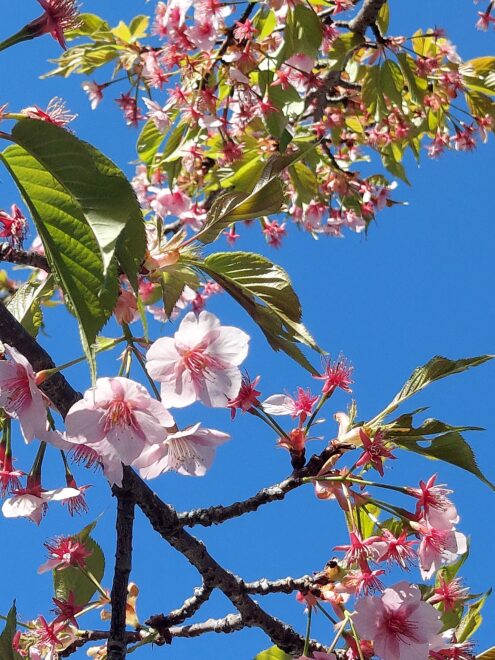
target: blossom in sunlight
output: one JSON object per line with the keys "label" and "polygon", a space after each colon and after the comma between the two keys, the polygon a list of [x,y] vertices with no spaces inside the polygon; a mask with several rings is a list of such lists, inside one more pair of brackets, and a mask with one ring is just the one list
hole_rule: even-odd
{"label": "blossom in sunlight", "polygon": [[325,381],[321,392],[325,395],[330,396],[338,388],[339,388],[347,392],[351,392],[350,386],[352,382],[352,374],[353,368],[343,358],[339,358],[337,362],[333,362],[329,359],[326,360],[324,367],[324,373],[319,376],[314,376],[314,378]]}
{"label": "blossom in sunlight", "polygon": [[3,227],[0,232],[0,237],[8,239],[13,247],[21,247],[27,231],[28,225],[27,221],[23,214],[17,205],[13,204],[11,207],[11,213],[9,214],[4,211],[0,211],[0,223]]}
{"label": "blossom in sunlight", "polygon": [[434,527],[427,520],[423,519],[419,523],[411,522],[411,526],[416,529],[420,538],[420,543],[418,553],[420,565],[421,575],[423,579],[430,579],[442,565],[454,563],[459,555],[467,553],[467,541],[466,536],[462,533],[457,531],[453,525],[444,522],[441,527]]}
{"label": "blossom in sunlight", "polygon": [[183,407],[200,400],[203,404],[213,407],[226,407],[229,399],[233,399],[238,395],[242,379],[239,367],[248,353],[249,336],[240,329],[229,326],[221,326],[218,318],[209,312],[203,311],[199,315],[189,312],[183,319],[174,337],[163,337],[154,342],[147,353],[147,369],[152,378],[161,383],[161,395],[166,407]]}
{"label": "blossom in sunlight", "polygon": [[18,489],[12,492],[12,496],[4,501],[2,508],[3,515],[7,518],[25,517],[30,519],[37,524],[40,523],[47,509],[49,501],[63,501],[69,498],[77,497],[81,491],[71,488],[63,488],[52,490],[44,490],[39,484],[31,485],[24,489]]}
{"label": "blossom in sunlight", "polygon": [[84,609],[83,606],[76,605],[74,591],[69,591],[67,599],[57,598],[52,598],[53,602],[56,607],[54,611],[56,617],[53,624],[68,622],[78,628],[79,626],[77,622],[76,615]]}
{"label": "blossom in sunlight", "polygon": [[384,590],[381,596],[367,596],[357,601],[353,618],[354,624],[360,637],[373,642],[375,655],[387,660],[417,660],[429,657],[430,644],[437,640],[437,636],[442,626],[439,613],[432,605],[421,600],[421,593],[418,586],[404,581]]}
{"label": "blossom in sunlight", "polygon": [[231,419],[235,418],[237,410],[242,410],[242,412],[246,412],[254,407],[258,407],[261,405],[258,397],[262,393],[255,389],[260,379],[258,375],[252,382],[247,375],[242,378],[241,386],[237,397],[228,401],[227,406],[231,411]]}
{"label": "blossom in sunlight", "polygon": [[38,36],[49,33],[52,37],[58,41],[62,48],[66,49],[66,45],[64,32],[75,29],[80,25],[81,21],[78,6],[76,0],[37,0],[44,11],[43,15],[31,22],[28,27],[30,32],[34,36]]}
{"label": "blossom in sunlight", "polygon": [[174,427],[174,419],[161,403],[151,398],[146,389],[138,383],[124,377],[106,378],[97,379],[95,387],[86,391],[83,399],[73,404],[66,417],[66,442],[87,445],[99,455],[107,476],[111,481],[116,474],[119,483],[120,462],[129,465],[150,445],[160,443],[167,437],[167,428]]}
{"label": "blossom in sunlight", "polygon": [[311,413],[314,405],[318,399],[318,395],[313,396],[309,389],[305,390],[299,386],[294,396],[286,394],[278,394],[272,395],[263,401],[262,406],[264,411],[271,415],[291,415],[292,418],[299,417],[301,425]]}
{"label": "blossom in sunlight", "polygon": [[75,119],[78,116],[70,113],[65,106],[65,102],[61,99],[57,97],[53,97],[50,101],[45,111],[37,106],[32,106],[22,110],[22,114],[32,119],[36,119],[62,127],[64,127],[69,123]]}
{"label": "blossom in sunlight", "polygon": [[124,289],[120,289],[119,295],[113,312],[117,321],[120,325],[124,324],[130,324],[139,318],[139,314],[136,297],[133,292]]}
{"label": "blossom in sunlight", "polygon": [[199,423],[180,431],[169,434],[161,444],[148,446],[131,465],[138,468],[142,477],[146,479],[151,479],[169,471],[174,471],[186,476],[203,476],[212,464],[217,446],[224,443],[231,438],[228,434],[212,429],[202,428]]}
{"label": "blossom in sunlight", "polygon": [[103,98],[103,92],[104,86],[92,81],[83,82],[81,86],[83,90],[88,96],[90,103],[91,110],[95,110]]}
{"label": "blossom in sunlight", "polygon": [[47,405],[42,393],[36,384],[36,376],[28,360],[14,348],[4,343],[5,354],[11,359],[6,360],[0,360],[0,407],[13,417],[19,420],[24,440],[29,443],[35,438],[44,439],[46,432],[46,413]]}
{"label": "blossom in sunlight", "polygon": [[49,554],[49,559],[37,569],[39,574],[53,570],[62,570],[71,566],[82,568],[86,568],[86,560],[92,553],[86,549],[85,545],[73,538],[67,537],[62,537],[50,542],[44,544]]}
{"label": "blossom in sunlight", "polygon": [[381,476],[384,477],[384,470],[383,465],[384,459],[394,459],[396,458],[385,445],[383,440],[383,436],[380,431],[376,432],[373,438],[370,438],[366,432],[362,429],[360,429],[360,437],[364,451],[356,463],[356,467],[367,465],[369,464],[378,471]]}

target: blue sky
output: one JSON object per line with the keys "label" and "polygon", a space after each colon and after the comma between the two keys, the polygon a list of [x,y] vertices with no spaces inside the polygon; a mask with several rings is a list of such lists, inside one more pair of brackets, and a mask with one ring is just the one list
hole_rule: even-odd
{"label": "blue sky", "polygon": [[[238,248],[262,252],[289,270],[305,312],[305,322],[321,345],[335,357],[342,352],[355,364],[354,394],[361,419],[372,417],[387,404],[416,365],[439,353],[454,358],[493,352],[494,305],[493,298],[495,227],[493,223],[493,140],[472,154],[449,153],[436,162],[423,158],[420,167],[410,164],[411,189],[401,183],[394,196],[409,203],[383,211],[367,237],[348,234],[344,240],[322,239],[317,242],[293,228],[281,251],[269,249],[256,231],[245,230]],[[320,569],[346,537],[339,512],[329,503],[316,501],[310,488],[289,495],[287,500],[215,529],[195,530],[216,559],[248,580],[301,575]],[[228,412],[207,410],[196,405],[177,414],[179,425],[201,421],[232,434],[233,440],[221,448],[213,468],[204,479],[188,479],[170,475],[152,482],[153,489],[180,510],[241,499],[284,477],[290,469],[286,453],[275,448],[273,434],[246,414],[231,424]],[[83,78],[39,80],[60,48],[47,36],[2,53],[2,89],[0,104],[7,102],[12,110],[35,104],[44,107],[53,96],[61,96],[79,116],[73,129],[113,159],[131,176],[136,132],[124,125],[113,99],[124,89],[111,88],[99,111],[92,113],[80,86]],[[110,587],[113,552],[114,503],[102,478],[80,473],[78,477],[94,484],[87,497],[92,510],[86,518],[73,520],[54,508],[39,528],[23,520],[0,520],[2,575],[0,613],[5,613],[16,597],[21,618],[27,619],[49,610],[51,593],[50,575],[36,576],[36,567],[44,561],[43,541],[56,534],[72,533],[103,512],[94,536],[105,549],[109,565],[105,582]],[[460,530],[472,536],[472,552],[463,574],[475,594],[495,584],[494,541],[488,516],[495,503],[495,494],[466,472],[400,452],[385,474],[389,482],[412,484],[438,470],[441,483],[449,483],[461,516]],[[452,424],[483,426],[485,433],[467,434],[488,477],[495,481],[493,381],[495,365],[489,364],[437,384],[416,398],[411,407],[430,405],[429,414]],[[152,532],[141,514],[137,515],[133,577],[141,589],[137,610],[144,621],[148,615],[178,607],[200,581],[195,571]],[[475,31],[476,8],[470,1],[418,0],[414,3],[391,3],[392,32],[409,35],[419,27],[443,26],[464,59],[490,53],[494,35]],[[245,365],[252,376],[260,374],[263,396],[302,386],[318,387],[305,372],[282,355],[272,353],[248,316],[224,295],[215,297],[210,308],[227,324],[238,325],[252,335],[251,350]],[[248,630],[228,636],[214,635],[174,643],[172,648],[141,651],[141,657],[173,657],[179,660],[199,655],[205,660],[233,655],[248,660],[270,643],[260,631]],[[46,315],[46,335],[40,339],[59,364],[80,353],[73,319],[57,308]],[[113,23],[150,10],[154,5],[140,0],[86,0],[83,10],[99,13]],[[292,596],[272,596],[262,601],[268,610],[304,631],[305,621],[301,607]],[[28,0],[3,16],[2,36],[10,35],[39,12],[36,0]],[[233,607],[220,593],[203,608],[196,620],[226,615]],[[490,630],[495,611],[494,601],[487,605],[485,622],[478,636],[480,651],[494,643]],[[0,175],[0,209],[19,199],[4,170]],[[349,397],[339,393],[326,412],[325,437],[333,435],[332,412],[346,408]],[[66,374],[78,389],[88,387],[87,369],[80,367]],[[317,616],[313,634],[328,642],[332,635],[322,616]],[[63,476],[54,454],[47,480],[57,485]],[[101,374],[114,375],[118,365],[110,356],[101,363]],[[103,625],[87,617],[87,627]],[[322,442],[313,442],[314,451],[322,449]],[[82,650],[74,658],[86,657]],[[413,571],[411,581],[420,579]]]}

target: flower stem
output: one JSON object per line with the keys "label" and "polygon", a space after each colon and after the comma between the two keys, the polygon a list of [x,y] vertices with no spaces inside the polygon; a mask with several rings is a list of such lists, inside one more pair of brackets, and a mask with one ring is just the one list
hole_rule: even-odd
{"label": "flower stem", "polygon": [[108,595],[94,575],[88,570],[81,567],[79,567],[79,569],[95,586],[101,595],[109,602],[109,598]]}
{"label": "flower stem", "polygon": [[308,607],[308,614],[306,631],[305,642],[303,651],[303,655],[306,656],[309,654],[309,647],[311,628],[312,611],[312,607]]}

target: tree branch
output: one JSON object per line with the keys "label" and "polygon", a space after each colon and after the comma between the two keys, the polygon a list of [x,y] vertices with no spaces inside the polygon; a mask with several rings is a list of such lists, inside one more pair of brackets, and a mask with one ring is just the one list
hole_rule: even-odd
{"label": "tree branch", "polygon": [[126,639],[126,609],[129,577],[132,565],[132,544],[134,513],[135,502],[128,476],[124,475],[122,488],[114,487],[112,490],[118,501],[116,525],[116,549],[114,575],[111,596],[111,625],[107,648],[108,660],[124,660],[127,652]]}
{"label": "tree branch", "polygon": [[243,585],[246,593],[264,595],[272,593],[283,593],[288,594],[298,590],[304,594],[311,593],[320,598],[321,592],[321,587],[333,581],[323,573],[312,576],[308,575],[297,578],[290,577],[272,581],[265,578],[249,583],[244,582]]}
{"label": "tree branch", "polygon": [[245,622],[240,614],[230,614],[220,619],[209,619],[205,622],[193,624],[185,626],[175,626],[170,628],[169,632],[172,638],[181,637],[187,638],[196,637],[209,632],[222,633],[229,633],[241,630],[246,626]]}
{"label": "tree branch", "polygon": [[[149,520],[154,529],[177,550],[184,555],[201,574],[205,580],[210,580],[222,591],[238,610],[246,626],[261,628],[274,644],[289,654],[298,656],[302,654],[305,640],[288,625],[267,613],[245,593],[242,580],[218,564],[208,552],[204,544],[181,528],[175,510],[169,505],[164,503],[129,467],[123,469],[132,481],[132,488],[138,505]],[[324,650],[323,646],[316,642],[311,642],[311,650]]]}
{"label": "tree branch", "polygon": [[5,242],[0,245],[0,261],[4,261],[21,265],[29,266],[43,270],[47,272],[52,272],[45,256],[37,253],[14,248],[9,243]]}
{"label": "tree branch", "polygon": [[177,519],[181,525],[191,527],[195,525],[209,526],[222,523],[227,520],[255,511],[262,505],[276,501],[283,500],[288,493],[304,484],[304,478],[315,476],[327,461],[333,456],[342,454],[345,450],[346,446],[330,444],[325,450],[318,455],[314,455],[305,467],[297,471],[281,482],[262,489],[252,497],[242,501],[238,501],[226,506],[219,505],[207,508],[193,510],[177,514]]}
{"label": "tree branch", "polygon": [[358,34],[364,34],[369,27],[376,22],[380,9],[388,0],[364,0],[363,4],[361,8],[354,18],[350,21],[348,26],[350,30]]}
{"label": "tree branch", "polygon": [[206,582],[204,579],[202,586],[195,589],[193,596],[186,600],[179,609],[173,610],[166,615],[160,614],[151,616],[145,623],[156,630],[161,633],[165,629],[167,629],[174,625],[181,623],[195,614],[199,609],[209,598],[215,585],[212,581]]}

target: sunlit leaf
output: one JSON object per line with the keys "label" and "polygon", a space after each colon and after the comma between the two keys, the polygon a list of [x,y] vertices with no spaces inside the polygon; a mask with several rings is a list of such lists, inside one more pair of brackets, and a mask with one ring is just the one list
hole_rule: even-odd
{"label": "sunlit leaf", "polygon": [[469,639],[474,634],[481,624],[483,620],[481,613],[481,611],[492,591],[490,588],[477,602],[469,606],[467,612],[456,631],[457,642],[462,643]]}
{"label": "sunlit leaf", "polygon": [[263,651],[255,656],[254,660],[291,660],[291,656],[290,656],[275,646]]}
{"label": "sunlit leaf", "polygon": [[0,656],[1,660],[22,660],[21,656],[16,652],[14,650],[12,646],[13,639],[16,632],[17,624],[17,614],[15,601],[8,613],[4,629],[0,636]]}

